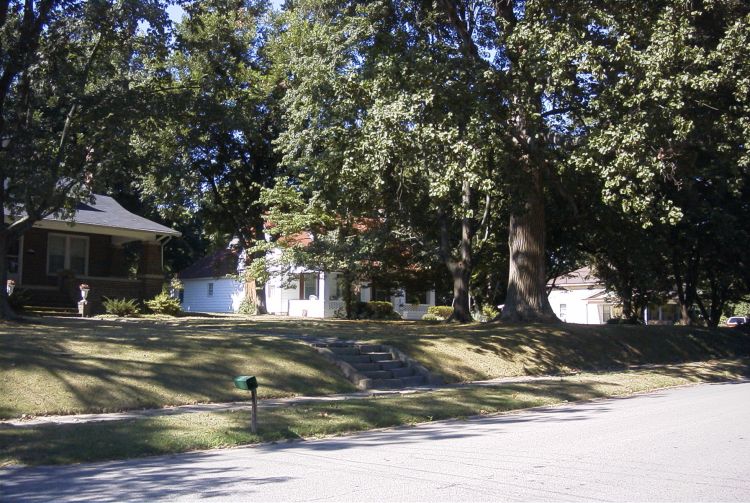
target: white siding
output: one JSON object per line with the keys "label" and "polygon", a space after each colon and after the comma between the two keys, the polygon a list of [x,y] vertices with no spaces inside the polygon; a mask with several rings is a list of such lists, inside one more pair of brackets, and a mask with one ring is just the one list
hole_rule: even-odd
{"label": "white siding", "polygon": [[[183,280],[184,290],[182,306],[184,311],[191,312],[207,312],[222,313],[237,312],[244,297],[244,286],[241,282],[228,278],[209,279],[205,278]],[[209,283],[213,284],[213,295],[209,296]]]}
{"label": "white siding", "polygon": [[581,289],[553,290],[549,295],[549,301],[552,308],[555,313],[561,320],[569,323],[588,324],[598,324],[603,323],[599,312],[598,305],[593,303],[589,303],[586,299],[604,291],[602,288],[585,288]]}
{"label": "white siding", "polygon": [[299,281],[293,281],[291,285],[285,284],[282,277],[278,276],[272,276],[266,284],[266,299],[268,312],[272,314],[288,314],[289,310],[289,300],[299,300]]}

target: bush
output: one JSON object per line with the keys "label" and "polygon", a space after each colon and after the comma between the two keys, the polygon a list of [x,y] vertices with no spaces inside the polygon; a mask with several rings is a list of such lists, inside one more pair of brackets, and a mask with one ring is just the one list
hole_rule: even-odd
{"label": "bush", "polygon": [[31,298],[31,294],[27,290],[19,288],[15,288],[12,295],[8,296],[8,302],[11,308],[15,311],[22,311],[26,305],[30,302]]}
{"label": "bush", "polygon": [[171,297],[167,292],[163,291],[151,300],[146,301],[145,303],[149,310],[156,314],[164,314],[172,316],[176,316],[182,312],[182,309],[179,300]]}
{"label": "bush", "polygon": [[484,305],[481,310],[482,315],[486,318],[486,321],[491,321],[495,319],[500,313],[494,306],[490,305]]}
{"label": "bush", "polygon": [[257,315],[257,309],[255,304],[252,299],[246,297],[242,300],[238,309],[238,314],[249,315]]}
{"label": "bush", "polygon": [[440,320],[446,320],[452,315],[454,310],[452,306],[429,306],[427,313],[436,316]]}
{"label": "bush", "polygon": [[107,314],[110,314],[123,317],[136,316],[140,313],[140,308],[136,299],[113,299],[105,297],[103,299],[103,305]]}
{"label": "bush", "polygon": [[352,306],[353,318],[358,319],[396,320],[401,319],[400,315],[393,310],[393,306],[391,302],[379,301],[373,301],[369,302],[357,302]]}
{"label": "bush", "polygon": [[372,318],[377,319],[384,319],[390,316],[394,312],[392,303],[384,301],[372,301],[367,303],[367,310],[371,315]]}
{"label": "bush", "polygon": [[444,321],[444,318],[442,318],[434,314],[427,312],[429,313],[424,314],[421,319],[424,321]]}

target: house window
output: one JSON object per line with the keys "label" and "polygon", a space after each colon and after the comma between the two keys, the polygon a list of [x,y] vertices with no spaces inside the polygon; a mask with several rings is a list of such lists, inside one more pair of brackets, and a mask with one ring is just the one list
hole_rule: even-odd
{"label": "house window", "polygon": [[47,255],[47,270],[48,274],[53,275],[63,270],[71,270],[75,275],[84,276],[88,274],[88,254],[89,242],[87,237],[53,234],[49,234],[48,238]]}
{"label": "house window", "polygon": [[602,322],[606,322],[612,318],[613,318],[612,313],[612,306],[608,304],[604,304],[603,306],[602,304],[602,319],[601,317]]}
{"label": "house window", "polygon": [[318,287],[318,277],[317,273],[307,273],[301,275],[301,280],[300,292],[302,296],[301,299],[309,299],[313,295],[317,298],[319,298]]}
{"label": "house window", "polygon": [[207,294],[209,297],[213,296],[214,292],[214,283],[208,283],[208,290]]}
{"label": "house window", "polygon": [[567,305],[565,304],[560,304],[559,312],[559,316],[562,321],[566,321],[567,311]]}
{"label": "house window", "polygon": [[6,250],[6,268],[8,275],[17,275],[19,271],[20,244],[19,240],[13,240],[8,246]]}

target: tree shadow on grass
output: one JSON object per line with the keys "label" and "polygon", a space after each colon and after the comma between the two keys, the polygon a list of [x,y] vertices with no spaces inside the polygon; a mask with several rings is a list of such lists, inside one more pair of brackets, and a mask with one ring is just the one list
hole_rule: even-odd
{"label": "tree shadow on grass", "polygon": [[196,330],[191,327],[140,326],[128,327],[81,323],[64,323],[38,326],[12,334],[0,335],[0,366],[5,378],[0,386],[0,415],[7,418],[23,414],[120,411],[128,409],[203,402],[247,400],[248,394],[234,388],[232,380],[235,375],[257,374],[261,385],[260,397],[325,394],[353,391],[354,387],[332,366],[305,344],[276,337],[240,337]]}

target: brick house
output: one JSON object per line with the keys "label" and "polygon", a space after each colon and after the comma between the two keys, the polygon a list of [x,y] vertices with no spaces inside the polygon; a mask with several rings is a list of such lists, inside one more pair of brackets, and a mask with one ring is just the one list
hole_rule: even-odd
{"label": "brick house", "polygon": [[17,241],[9,246],[7,269],[9,279],[15,280],[16,285],[29,293],[32,305],[41,306],[72,307],[80,300],[79,284],[86,283],[91,287],[89,298],[94,311],[100,311],[102,297],[148,299],[160,292],[165,279],[163,268],[163,245],[171,238],[180,236],[179,232],[129,212],[109,196],[96,195],[94,204],[79,203],[72,222],[51,216],[39,221]]}

